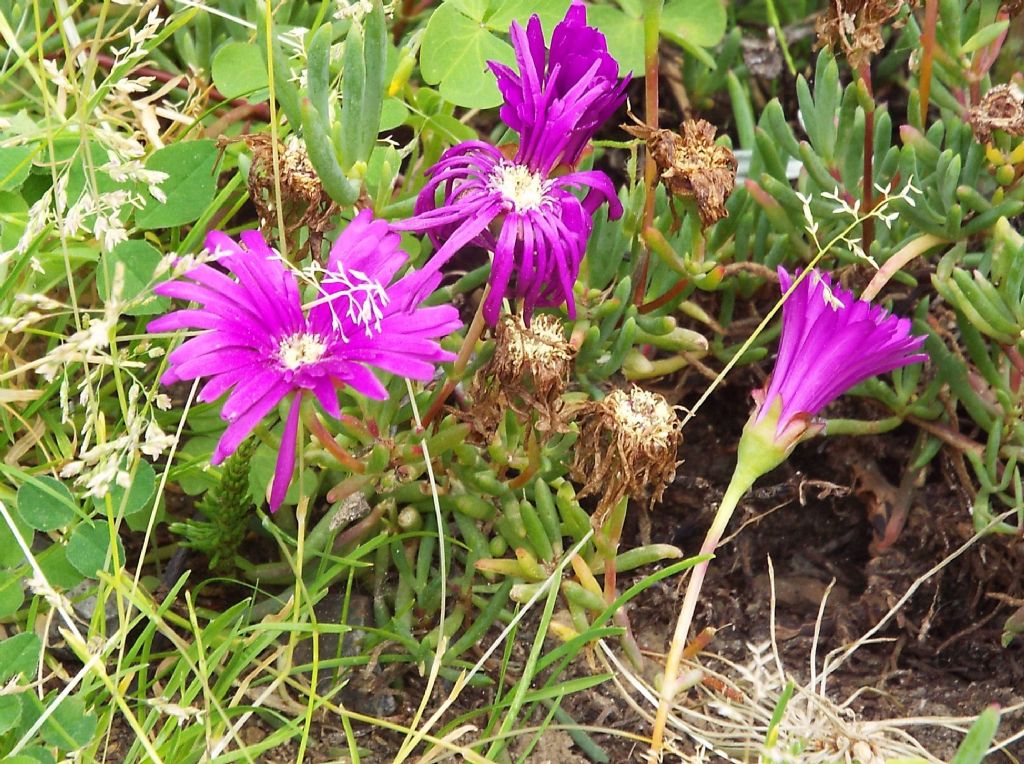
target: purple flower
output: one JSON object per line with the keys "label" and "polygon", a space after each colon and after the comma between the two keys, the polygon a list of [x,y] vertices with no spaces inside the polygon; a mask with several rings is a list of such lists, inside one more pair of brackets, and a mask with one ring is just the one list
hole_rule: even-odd
{"label": "purple flower", "polygon": [[[489,290],[483,309],[486,321],[496,325],[503,297],[513,295],[524,302],[524,318],[528,324],[535,307],[568,304],[569,315],[575,317],[573,289],[593,224],[592,215],[604,200],[609,203],[609,217],[616,218],[623,212],[609,178],[600,171],[574,172],[551,179],[505,158],[497,148],[476,140],[453,146],[427,174],[431,177],[417,199],[414,218],[394,224],[396,228],[428,232],[437,250],[427,268],[438,269],[463,247],[473,243],[494,252]],[[435,191],[442,186],[445,202],[435,207]],[[570,190],[581,187],[588,191],[582,202]]]}
{"label": "purple flower", "polygon": [[[473,243],[494,253],[489,292],[482,309],[489,324],[496,324],[503,297],[522,299],[524,318],[528,324],[535,308],[567,304],[570,317],[575,317],[573,288],[593,225],[592,216],[603,203],[609,204],[609,217],[616,220],[623,212],[611,181],[602,171],[571,171],[595,131],[623,101],[626,81],[618,82],[618,64],[608,53],[603,34],[585,24],[585,6],[575,2],[554,31],[550,56],[545,46],[538,17],[532,17],[526,30],[514,23],[511,32],[520,74],[497,62],[490,62],[506,101],[500,115],[520,134],[520,145],[511,160],[494,147],[481,141],[468,141],[450,148],[428,172],[428,182],[418,196],[413,219],[394,223],[395,228],[428,233],[437,251],[428,268],[439,269],[460,249]],[[554,172],[560,166],[571,168],[565,173]],[[437,204],[438,191],[444,200]]]}
{"label": "purple flower", "polygon": [[316,287],[317,297],[304,307],[295,272],[287,267],[256,230],[241,233],[241,245],[219,231],[208,234],[206,246],[230,274],[208,264],[197,265],[180,279],[158,284],[155,293],[198,303],[200,307],[175,311],[148,324],[148,332],[199,329],[200,333],[169,354],[169,368],[160,381],[166,384],[208,376],[198,398],[210,403],[230,390],[220,414],[229,423],[214,451],[210,463],[220,464],[282,400],[294,392],[287,414],[270,497],[272,511],[282,503],[294,470],[300,403],[304,394],[312,394],[330,416],[341,417],[337,389],[347,386],[371,398],[386,399],[388,392],[367,366],[426,382],[432,378],[435,364],[455,357],[440,348],[437,340],[462,326],[453,306],[418,307],[419,300],[435,288],[441,276],[435,272],[413,271],[392,281],[408,256],[399,249],[399,236],[365,210],[350,223],[332,246],[327,268]]}
{"label": "purple flower", "polygon": [[552,34],[550,53],[545,46],[540,21],[537,15],[530,17],[526,30],[513,21],[510,32],[520,73],[496,61],[489,62],[505,102],[499,113],[505,123],[520,134],[520,142],[515,161],[539,172],[549,173],[558,164],[575,165],[595,132],[623,103],[630,74],[620,81],[618,63],[608,52],[604,34],[586,24],[586,6],[581,2],[573,2]]}
{"label": "purple flower", "polygon": [[[751,421],[758,424],[777,406],[776,439],[795,442],[808,433],[810,421],[827,405],[855,385],[873,376],[926,359],[927,355],[918,353],[926,337],[910,335],[911,322],[855,297],[852,293],[832,283],[829,276],[814,268],[802,280],[783,305],[783,327],[775,368],[765,389],[753,393],[758,404]],[[782,293],[787,292],[796,278],[780,267],[778,271]]]}

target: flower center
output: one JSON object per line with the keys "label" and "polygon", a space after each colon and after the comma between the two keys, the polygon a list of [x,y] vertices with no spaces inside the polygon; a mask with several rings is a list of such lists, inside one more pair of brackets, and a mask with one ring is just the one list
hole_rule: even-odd
{"label": "flower center", "polygon": [[546,199],[547,184],[539,174],[531,172],[526,166],[512,163],[504,163],[497,166],[491,178],[492,188],[500,194],[506,202],[510,203],[518,214],[538,209]]}
{"label": "flower center", "polygon": [[605,400],[619,426],[621,433],[636,443],[648,448],[653,446],[667,448],[678,428],[678,421],[672,408],[662,396],[637,388],[633,388],[627,392],[619,390],[613,391]]}
{"label": "flower center", "polygon": [[521,317],[516,316],[507,320],[507,351],[514,364],[520,368],[526,365],[532,368],[535,373],[554,370],[559,375],[560,366],[571,358],[568,344],[563,337],[561,322],[552,316],[546,314],[534,317],[529,329],[525,326]]}
{"label": "flower center", "polygon": [[294,371],[304,366],[315,363],[322,358],[327,349],[327,345],[320,336],[303,332],[299,332],[281,340],[278,347],[277,359],[285,369]]}

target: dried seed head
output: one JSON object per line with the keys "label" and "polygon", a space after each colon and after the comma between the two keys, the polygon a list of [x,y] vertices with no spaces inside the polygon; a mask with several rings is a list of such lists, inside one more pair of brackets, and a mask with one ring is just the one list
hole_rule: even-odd
{"label": "dried seed head", "polygon": [[534,317],[528,327],[519,315],[505,315],[496,330],[495,352],[491,360],[475,378],[472,391],[474,402],[473,419],[480,432],[490,432],[510,407],[522,416],[537,415],[536,428],[542,431],[566,429],[561,416],[563,394],[568,383],[574,350],[565,339],[561,320],[554,315],[543,314]]}
{"label": "dried seed head", "polygon": [[635,496],[648,495],[652,505],[660,499],[665,488],[675,475],[678,448],[682,441],[681,423],[674,409],[663,396],[634,386],[629,390],[614,390],[603,400],[584,405],[580,418],[580,432],[571,469],[572,478],[584,483],[579,495],[601,494],[594,520],[595,526],[603,523],[604,516],[624,495]]}
{"label": "dried seed head", "polygon": [[992,130],[1001,130],[1015,137],[1024,136],[1024,95],[1015,83],[996,85],[989,90],[982,100],[969,111],[968,120],[978,140],[982,142],[991,141]]}
{"label": "dried seed head", "polygon": [[309,158],[305,144],[302,140],[290,135],[281,158],[282,180],[297,197],[303,198],[311,205],[319,203],[325,193],[323,187]]}
{"label": "dried seed head", "polygon": [[816,29],[818,36],[818,47],[842,47],[852,67],[856,68],[866,63],[869,58],[884,47],[882,31],[885,25],[898,15],[904,5],[916,5],[916,0],[909,2],[905,0],[830,0],[828,11],[817,19]]}
{"label": "dried seed head", "polygon": [[274,169],[275,153],[272,136],[263,132],[242,137],[252,152],[253,158],[248,178],[249,194],[266,236],[270,237],[278,219],[276,207],[278,180],[280,181],[280,199],[289,234],[305,226],[309,231],[309,250],[318,256],[324,232],[331,226],[331,217],[337,209],[323,187],[309,159],[305,143],[291,135],[286,143],[277,143],[278,174]]}
{"label": "dried seed head", "polygon": [[731,149],[714,144],[716,129],[704,119],[685,121],[681,127],[681,134],[662,129],[655,129],[643,124],[621,126],[629,133],[646,141],[647,148],[658,167],[661,181],[671,193],[695,200],[703,228],[708,227],[727,215],[725,204],[735,185],[737,161]]}

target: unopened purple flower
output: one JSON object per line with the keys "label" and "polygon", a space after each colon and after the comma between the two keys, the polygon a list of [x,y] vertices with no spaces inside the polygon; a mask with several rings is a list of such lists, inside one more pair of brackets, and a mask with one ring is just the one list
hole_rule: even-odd
{"label": "unopened purple flower", "polygon": [[623,102],[630,75],[619,80],[619,63],[608,53],[606,39],[600,31],[586,24],[586,6],[578,1],[572,3],[563,20],[553,29],[550,52],[545,45],[540,20],[536,14],[531,17],[525,30],[516,22],[512,23],[510,32],[519,73],[498,61],[489,62],[505,102],[499,113],[505,123],[519,133],[520,141],[515,161],[545,174],[559,164],[574,166],[594,134]]}
{"label": "unopened purple flower", "polygon": [[[775,436],[784,440],[797,439],[807,431],[809,422],[829,403],[857,384],[871,377],[926,359],[926,355],[919,352],[926,337],[911,335],[911,320],[891,315],[884,309],[857,298],[850,292],[832,283],[829,275],[813,269],[799,284],[783,305],[783,326],[776,364],[766,389],[753,393],[758,406],[752,421],[759,423],[779,403]],[[782,293],[787,292],[796,278],[780,267],[778,271]]]}
{"label": "unopened purple flower", "polygon": [[593,214],[606,202],[613,220],[623,212],[610,179],[601,171],[572,171],[594,132],[623,101],[625,82],[618,82],[618,64],[608,53],[603,34],[586,25],[584,5],[575,2],[554,32],[550,54],[545,46],[538,17],[531,17],[526,30],[513,23],[511,34],[521,72],[490,62],[506,101],[500,115],[520,134],[520,143],[512,160],[486,142],[468,141],[449,148],[427,173],[429,181],[419,194],[413,219],[395,223],[395,228],[428,233],[437,250],[428,268],[440,269],[459,249],[472,243],[494,253],[489,293],[483,307],[485,320],[495,325],[504,297],[521,299],[527,324],[535,308],[567,304],[570,317],[575,315],[573,288],[593,225]]}
{"label": "unopened purple flower", "polygon": [[453,306],[419,307],[419,301],[436,287],[441,276],[435,272],[413,271],[392,281],[408,257],[399,247],[399,236],[365,210],[352,221],[332,246],[328,264],[317,286],[317,297],[305,308],[296,277],[257,231],[242,232],[240,245],[220,231],[208,234],[206,248],[219,256],[217,262],[231,274],[205,263],[192,269],[181,278],[157,285],[155,293],[198,303],[200,307],[175,311],[148,324],[152,333],[194,328],[201,331],[170,354],[168,370],[160,380],[165,384],[205,377],[209,378],[197,398],[210,403],[229,391],[220,416],[229,422],[210,460],[219,465],[285,397],[295,392],[286,419],[270,497],[271,510],[279,508],[293,474],[301,397],[311,393],[330,416],[341,417],[337,389],[347,386],[371,398],[386,399],[387,391],[368,366],[425,382],[432,378],[436,363],[455,358],[440,348],[437,340],[462,326]]}

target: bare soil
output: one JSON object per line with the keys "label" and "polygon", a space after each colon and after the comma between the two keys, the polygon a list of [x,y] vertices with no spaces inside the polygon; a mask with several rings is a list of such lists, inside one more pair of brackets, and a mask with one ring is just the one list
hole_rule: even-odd
{"label": "bare soil", "polygon": [[[776,637],[785,669],[803,683],[810,679],[809,661],[822,597],[834,579],[818,632],[818,666],[831,649],[849,644],[875,625],[917,580],[973,536],[968,501],[948,454],[940,453],[914,490],[906,526],[886,551],[874,549],[896,496],[916,432],[909,427],[882,436],[821,438],[801,445],[787,464],[761,480],[739,508],[730,527],[731,539],[721,548],[705,582],[697,624],[719,629],[708,650],[742,664],[750,658],[750,646],[768,642],[770,618],[769,556],[775,571]],[[852,708],[860,720],[973,715],[994,703],[1004,708],[1024,702],[1024,644],[1019,638],[1004,649],[1000,641],[1004,621],[1015,608],[990,594],[1024,597],[1024,538],[993,535],[983,539],[923,583],[879,635],[884,641],[863,647],[831,678],[829,696],[837,702],[858,694]],[[736,381],[719,391],[687,428],[677,478],[652,516],[652,542],[679,544],[687,554],[696,554],[731,472],[737,439],[749,410],[747,391],[759,382],[751,372],[739,372]],[[657,585],[634,603],[629,614],[634,634],[655,668],[668,644],[686,580],[682,578]],[[649,727],[610,683],[569,697],[561,704],[577,723],[647,735]],[[591,760],[561,731],[551,731],[534,749],[527,761],[569,764]],[[937,758],[948,762],[963,734],[940,726],[913,727],[913,735]],[[622,736],[594,733],[611,762],[641,761],[644,748]],[[364,761],[390,762],[397,741],[375,729],[359,741],[374,753]],[[423,685],[409,675],[393,720],[408,723]],[[323,730],[324,746],[314,745],[312,761],[329,760],[338,750],[337,732],[328,725]],[[851,398],[831,414],[871,418],[871,405]],[[492,698],[489,692],[467,692],[451,713],[478,708]],[[1024,728],[1024,713],[1018,712],[1001,720],[999,739]],[[1024,740],[991,760],[1011,762],[1024,758]],[[533,636],[524,629],[509,666],[523,658]],[[627,545],[637,543],[638,525],[634,517],[627,525]],[[572,671],[580,676],[592,670],[582,656]]]}
{"label": "bare soil", "polygon": [[[775,569],[776,636],[785,668],[806,682],[816,622],[826,588],[834,581],[823,615],[817,647],[818,663],[831,649],[850,644],[878,622],[915,582],[973,536],[969,499],[945,448],[911,490],[910,512],[905,527],[888,549],[876,550],[894,506],[916,432],[908,427],[882,436],[822,438],[800,445],[789,462],[759,481],[731,521],[732,540],[720,549],[705,582],[696,625],[719,629],[709,649],[743,664],[749,656],[749,646],[769,640],[770,609],[769,556]],[[991,594],[1020,599],[1024,585],[1024,538],[993,535],[983,539],[922,584],[879,635],[887,641],[861,648],[830,683],[836,701],[861,692],[854,709],[863,719],[976,714],[994,702],[1002,707],[1024,702],[1024,640],[1001,646],[1002,625],[1015,608]],[[687,428],[678,477],[653,517],[652,541],[679,544],[689,555],[697,552],[733,466],[735,445],[750,407],[745,392],[758,383],[749,374],[716,394]],[[643,601],[630,615],[643,647],[665,650],[681,598],[681,586],[671,585]],[[921,728],[913,733],[935,756],[947,761],[962,736],[940,728]],[[871,405],[847,398],[832,415],[872,418]],[[1024,713],[1002,719],[1000,738],[1024,728]],[[1024,756],[1024,741],[1008,751],[1004,761]]]}

